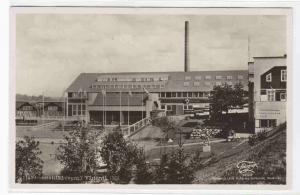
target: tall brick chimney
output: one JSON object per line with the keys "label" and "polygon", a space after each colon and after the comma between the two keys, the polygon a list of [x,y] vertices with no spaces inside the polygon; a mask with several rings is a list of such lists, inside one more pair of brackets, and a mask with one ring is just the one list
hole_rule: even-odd
{"label": "tall brick chimney", "polygon": [[185,35],[184,39],[185,37],[184,44],[184,70],[185,72],[189,72],[190,71],[189,68],[190,70],[189,65],[189,22],[187,21],[185,21]]}

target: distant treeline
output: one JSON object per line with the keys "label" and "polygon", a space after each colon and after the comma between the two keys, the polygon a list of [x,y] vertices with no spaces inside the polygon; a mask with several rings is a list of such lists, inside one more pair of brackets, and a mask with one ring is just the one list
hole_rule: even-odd
{"label": "distant treeline", "polygon": [[[23,94],[16,94],[16,101],[43,101],[43,95],[36,96],[32,96]],[[44,96],[44,101],[55,101],[60,100],[63,98],[54,97],[50,97]]]}

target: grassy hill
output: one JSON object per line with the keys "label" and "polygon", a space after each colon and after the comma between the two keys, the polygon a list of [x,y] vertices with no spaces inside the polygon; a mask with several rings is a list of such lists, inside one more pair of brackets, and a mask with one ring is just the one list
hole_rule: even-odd
{"label": "grassy hill", "polygon": [[[194,183],[201,183],[205,184],[209,183],[232,184],[285,184],[286,182],[286,125],[281,125],[268,133],[266,139],[262,141],[258,141],[255,145],[251,146],[246,142],[242,143],[237,147],[231,150],[227,151],[220,155],[215,156],[209,161],[205,167],[195,173],[196,178]],[[242,161],[249,161],[254,162],[257,166],[253,170],[253,175],[249,176],[245,176],[239,172],[240,170],[237,166],[237,164]]]}

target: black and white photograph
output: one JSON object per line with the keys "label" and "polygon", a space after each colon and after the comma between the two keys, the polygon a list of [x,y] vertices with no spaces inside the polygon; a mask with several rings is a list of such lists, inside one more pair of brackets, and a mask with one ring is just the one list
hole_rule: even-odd
{"label": "black and white photograph", "polygon": [[269,9],[217,8],[129,8],[11,7],[11,64],[13,81],[11,115],[12,124],[10,129],[12,154],[11,170],[13,184],[21,188],[27,184],[37,185],[42,184],[71,184],[83,186],[88,184],[109,186],[113,184],[163,186],[169,184],[194,184],[198,187],[223,185],[237,187],[241,185],[287,189],[290,183],[292,154],[288,142],[292,131],[289,121],[290,97],[291,45],[291,10],[276,8]]}

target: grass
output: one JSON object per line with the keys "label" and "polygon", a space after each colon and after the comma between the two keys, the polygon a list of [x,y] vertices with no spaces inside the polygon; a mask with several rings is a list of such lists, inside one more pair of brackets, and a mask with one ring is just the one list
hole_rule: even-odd
{"label": "grass", "polygon": [[[208,157],[212,153],[216,155],[218,155],[228,150],[232,150],[231,149],[239,144],[239,142],[220,142],[218,143],[212,143],[211,146],[211,153],[201,153],[202,157]],[[154,148],[147,151],[146,152],[146,157],[148,161],[153,161],[151,160],[155,159],[162,157],[160,156],[166,153],[170,153],[178,148],[179,147],[161,147],[159,148]],[[185,153],[191,155],[197,152],[198,151],[202,151],[202,148],[200,144],[198,145],[193,145],[183,146],[184,148]]]}
{"label": "grass", "polygon": [[193,122],[188,122],[181,126],[184,127],[190,127],[194,128],[194,127],[198,126],[199,122],[195,121]]}
{"label": "grass", "polygon": [[22,137],[26,136],[40,138],[60,139],[62,139],[66,134],[67,136],[68,132],[49,130],[30,130],[30,128],[26,127],[20,127],[16,126],[16,137]]}
{"label": "grass", "polygon": [[63,167],[61,163],[55,158],[56,149],[58,148],[59,144],[40,143],[39,147],[42,152],[42,153],[40,156],[40,158],[44,161],[43,168],[43,174],[46,175],[59,175],[59,174]]}
{"label": "grass", "polygon": [[[260,183],[285,184],[285,166],[286,144],[286,139],[285,130],[282,130],[270,135],[267,139],[262,141],[251,147],[247,142],[241,144],[234,148],[214,157],[207,166],[200,170],[195,173],[196,178],[194,183],[206,184],[217,183],[245,183],[249,184]],[[243,178],[240,180],[241,175],[239,174],[236,166],[238,162],[247,160],[255,162],[258,166],[258,170],[253,177],[256,179],[251,180],[251,177],[246,180]],[[263,178],[258,181],[256,175],[266,177],[270,176],[278,180],[270,180]],[[231,178],[238,178],[238,179],[228,180],[228,175],[230,179]]]}

